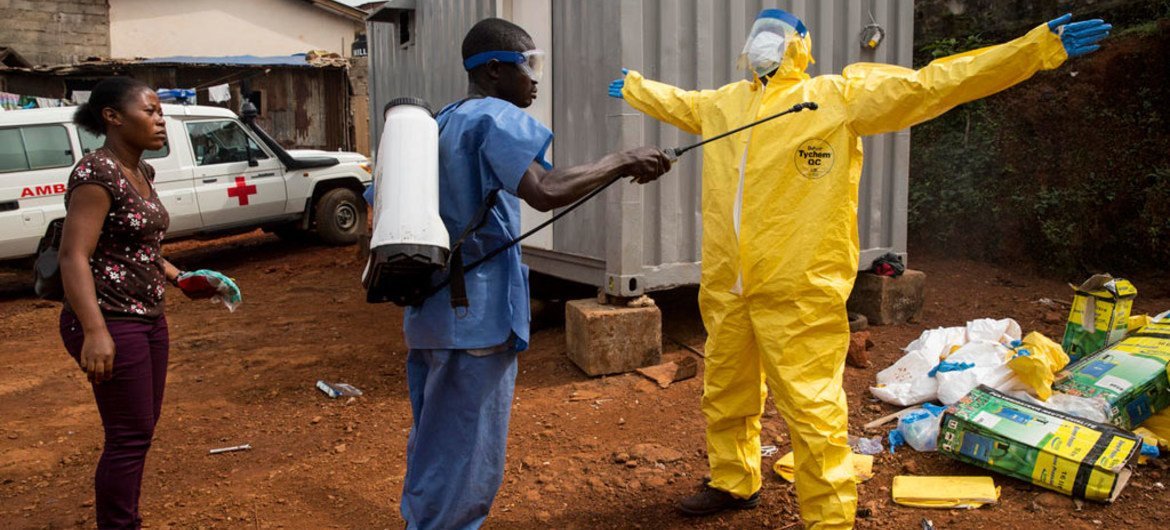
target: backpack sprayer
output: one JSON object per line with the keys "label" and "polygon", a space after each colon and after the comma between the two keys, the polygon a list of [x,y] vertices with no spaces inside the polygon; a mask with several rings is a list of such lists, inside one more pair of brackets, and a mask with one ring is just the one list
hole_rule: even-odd
{"label": "backpack sprayer", "polygon": [[[418,305],[450,284],[452,290],[451,307],[468,307],[463,275],[502,253],[581,206],[625,176],[618,175],[539,225],[468,264],[463,264],[461,249],[464,240],[485,223],[500,190],[493,190],[454,244],[450,244],[448,234],[439,214],[438,145],[439,128],[428,103],[418,98],[398,98],[386,106],[386,120],[378,150],[374,223],[370,258],[363,277],[369,303],[392,302],[399,306]],[[693,144],[664,150],[672,162],[688,151],[788,114],[819,109],[815,102],[801,102],[786,110]],[[448,270],[447,277],[432,287],[431,277],[438,270]]]}

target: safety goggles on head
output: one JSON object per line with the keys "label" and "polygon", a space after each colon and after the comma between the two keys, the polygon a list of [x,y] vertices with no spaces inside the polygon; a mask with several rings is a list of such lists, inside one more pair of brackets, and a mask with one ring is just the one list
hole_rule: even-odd
{"label": "safety goggles on head", "polygon": [[777,9],[769,9],[761,12],[754,23],[748,36],[747,41],[737,63],[740,69],[754,71],[760,78],[769,74],[780,66],[788,45],[796,39],[807,36],[807,29],[797,17],[785,11]]}
{"label": "safety goggles on head", "polygon": [[532,81],[541,81],[545,62],[545,51],[534,49],[523,52],[509,51],[492,51],[480,53],[472,56],[464,61],[464,68],[468,71],[494,60],[505,63],[516,64]]}

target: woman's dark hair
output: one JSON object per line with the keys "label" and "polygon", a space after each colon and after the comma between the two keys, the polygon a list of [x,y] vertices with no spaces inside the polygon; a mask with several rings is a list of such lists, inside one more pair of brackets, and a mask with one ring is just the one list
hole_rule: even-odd
{"label": "woman's dark hair", "polygon": [[122,111],[129,100],[141,90],[152,90],[147,84],[140,80],[134,78],[118,76],[106,78],[100,81],[92,90],[88,101],[79,106],[74,114],[73,123],[85,130],[99,136],[106,134],[107,126],[101,111],[107,107]]}

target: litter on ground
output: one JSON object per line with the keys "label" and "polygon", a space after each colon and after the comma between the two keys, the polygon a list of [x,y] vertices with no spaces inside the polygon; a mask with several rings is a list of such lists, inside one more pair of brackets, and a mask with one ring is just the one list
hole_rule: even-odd
{"label": "litter on ground", "polygon": [[919,508],[956,509],[973,509],[997,502],[999,498],[1000,488],[995,485],[992,477],[978,476],[894,476],[891,492],[894,502],[906,506]]}

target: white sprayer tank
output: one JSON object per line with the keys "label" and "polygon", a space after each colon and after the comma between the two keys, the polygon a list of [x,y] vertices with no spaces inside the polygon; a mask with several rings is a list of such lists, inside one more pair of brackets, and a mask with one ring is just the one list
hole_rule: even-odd
{"label": "white sprayer tank", "polygon": [[438,126],[427,102],[417,98],[398,98],[388,103],[385,112],[385,123],[378,149],[375,180],[374,223],[370,246],[371,255],[365,278],[368,302],[392,302],[405,306],[429,288],[431,274],[445,265],[449,251],[449,236],[440,216],[439,205]]}

